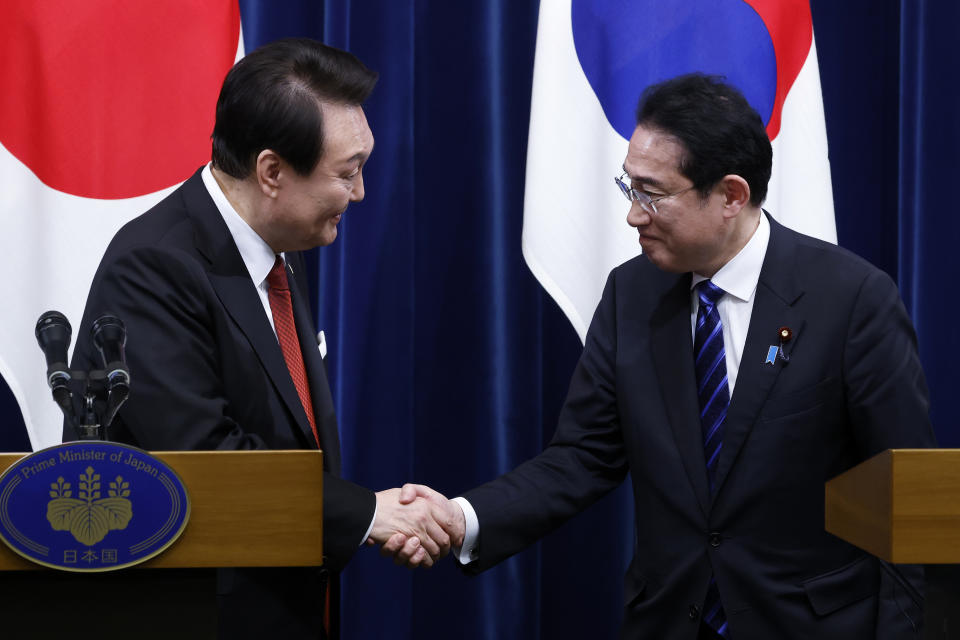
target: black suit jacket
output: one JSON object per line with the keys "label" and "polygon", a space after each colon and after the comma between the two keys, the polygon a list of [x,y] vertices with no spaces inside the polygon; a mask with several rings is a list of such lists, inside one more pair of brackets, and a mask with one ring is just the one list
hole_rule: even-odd
{"label": "black suit jacket", "polygon": [[[72,367],[80,370],[102,366],[89,335],[90,324],[104,312],[114,313],[127,324],[126,355],[132,379],[131,395],[110,428],[111,439],[154,450],[237,449],[314,449],[318,448],[266,313],[238,250],[198,171],[194,176],[148,212],[125,225],[112,240],[94,278],[79,332]],[[312,395],[316,423],[324,455],[324,569],[222,570],[218,576],[221,605],[221,630],[224,637],[256,637],[262,629],[269,637],[318,637],[327,571],[340,569],[356,551],[375,511],[375,494],[340,478],[340,452],[334,408],[307,303],[305,270],[299,253],[287,256],[295,316]]]}
{"label": "black suit jacket", "polygon": [[[690,317],[690,274],[665,274],[641,256],[613,270],[591,325],[553,441],[542,454],[500,478],[465,494],[480,519],[479,558],[468,570],[481,571],[525,547],[619,484],[630,471],[635,501],[635,555],[625,577],[624,638],[695,639],[711,573],[715,576],[734,640],[912,638],[922,619],[916,600],[915,568],[893,568],[824,531],[824,482],[877,453],[891,447],[927,447],[935,445],[928,417],[928,393],[916,350],[914,331],[892,281],[882,272],[844,250],[791,231],[771,220],[771,235],[756,294],[750,325],[728,414],[713,495],[708,488],[696,392]],[[766,363],[769,346],[778,344],[778,328],[791,327],[794,337],[784,346],[790,362]]]}

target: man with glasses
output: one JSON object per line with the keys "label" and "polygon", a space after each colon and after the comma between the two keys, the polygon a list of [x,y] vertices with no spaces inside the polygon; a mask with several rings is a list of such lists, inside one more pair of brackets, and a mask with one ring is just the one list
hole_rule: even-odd
{"label": "man with glasses", "polygon": [[[917,353],[913,328],[890,277],[843,249],[790,231],[761,209],[771,172],[772,150],[761,119],[737,90],[716,78],[693,73],[652,86],[644,93],[617,185],[631,203],[626,221],[637,230],[643,255],[613,269],[594,317],[552,442],[538,457],[451,502],[423,486],[404,486],[402,500],[421,495],[444,507],[458,524],[452,538],[468,573],[481,572],[528,546],[617,486],[630,473],[635,501],[635,555],[625,577],[624,638],[686,639],[704,638],[825,640],[920,637],[922,575],[917,568],[890,566],[824,531],[824,482],[889,447],[933,447],[926,386]],[[571,549],[573,561],[590,561]]]}

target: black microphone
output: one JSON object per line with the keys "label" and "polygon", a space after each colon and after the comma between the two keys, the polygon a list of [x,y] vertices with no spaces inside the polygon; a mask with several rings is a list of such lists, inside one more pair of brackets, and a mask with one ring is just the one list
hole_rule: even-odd
{"label": "black microphone", "polygon": [[102,419],[104,428],[109,426],[121,404],[126,400],[129,394],[130,375],[125,360],[124,350],[126,339],[126,331],[124,323],[117,317],[111,314],[107,313],[96,320],[91,327],[91,335],[93,342],[100,354],[103,361],[107,376],[108,399],[106,412]]}
{"label": "black microphone", "polygon": [[45,356],[47,364],[47,379],[53,395],[54,399],[68,418],[73,418],[73,412],[68,385],[71,378],[67,361],[67,352],[71,339],[72,331],[69,321],[62,313],[55,311],[48,311],[39,318],[35,330],[36,339]]}
{"label": "black microphone", "polygon": [[72,331],[69,321],[62,313],[55,311],[48,311],[39,318],[35,330],[37,341],[45,356],[48,368],[48,383],[52,390],[64,385],[70,380],[70,375],[67,362],[67,352],[71,339]]}
{"label": "black microphone", "polygon": [[126,340],[126,331],[124,323],[117,317],[108,313],[95,320],[91,328],[91,334],[94,344],[101,355],[105,369],[110,370],[110,377],[115,373],[112,369],[122,370],[124,375],[129,379],[129,373],[126,366],[124,349]]}

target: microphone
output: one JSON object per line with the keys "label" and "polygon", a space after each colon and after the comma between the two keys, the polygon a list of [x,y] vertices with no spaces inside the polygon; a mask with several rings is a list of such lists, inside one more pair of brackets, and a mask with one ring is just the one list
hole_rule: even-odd
{"label": "microphone", "polygon": [[51,310],[40,316],[35,329],[35,335],[39,345],[45,356],[47,364],[47,380],[50,387],[55,401],[61,408],[67,418],[73,418],[73,412],[68,385],[71,377],[67,361],[67,352],[71,339],[72,331],[69,321],[61,312]]}
{"label": "microphone", "polygon": [[106,413],[102,418],[104,428],[109,426],[121,404],[126,400],[129,394],[130,375],[125,360],[124,350],[126,338],[125,324],[117,317],[108,313],[95,320],[91,327],[91,336],[94,344],[101,356],[106,371],[108,396]]}
{"label": "microphone", "polygon": [[129,383],[129,372],[126,366],[124,349],[126,338],[125,324],[117,317],[109,313],[103,315],[94,322],[91,328],[91,334],[94,344],[101,355],[105,369],[110,370],[107,378],[124,377]]}

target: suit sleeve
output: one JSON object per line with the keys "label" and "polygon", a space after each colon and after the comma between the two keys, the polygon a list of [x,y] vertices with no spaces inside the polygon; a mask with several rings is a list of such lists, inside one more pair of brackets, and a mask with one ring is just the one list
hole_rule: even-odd
{"label": "suit sleeve", "polygon": [[558,428],[550,444],[541,454],[493,481],[464,494],[476,512],[479,523],[478,559],[465,567],[471,573],[482,571],[520,551],[554,529],[620,484],[627,473],[627,459],[617,411],[615,385],[616,347],[616,303],[614,275],[611,274],[589,330],[584,350],[574,372],[566,399],[559,418]]}
{"label": "suit sleeve", "polygon": [[222,373],[222,359],[218,351],[222,343],[209,307],[215,298],[198,263],[187,254],[174,250],[143,248],[124,253],[111,262],[103,264],[93,284],[78,339],[73,363],[81,368],[91,368],[97,361],[97,353],[87,335],[91,322],[103,312],[115,313],[127,326],[126,356],[132,379],[130,398],[121,409],[114,431],[119,438],[149,450],[266,449],[266,442],[258,434],[245,431],[234,417]]}
{"label": "suit sleeve", "polygon": [[[929,417],[928,390],[917,351],[915,332],[893,282],[885,273],[874,270],[866,277],[861,286],[854,306],[843,356],[847,409],[861,459],[866,459],[889,448],[924,448],[937,446]],[[923,615],[924,572],[922,566],[892,565],[881,561],[880,581],[876,628],[878,638],[919,638]]]}
{"label": "suit sleeve", "polygon": [[848,415],[863,460],[889,448],[923,448],[937,446],[929,418],[929,394],[917,351],[915,332],[894,284],[886,274],[873,269],[862,282],[851,317],[843,356],[844,384]]}

